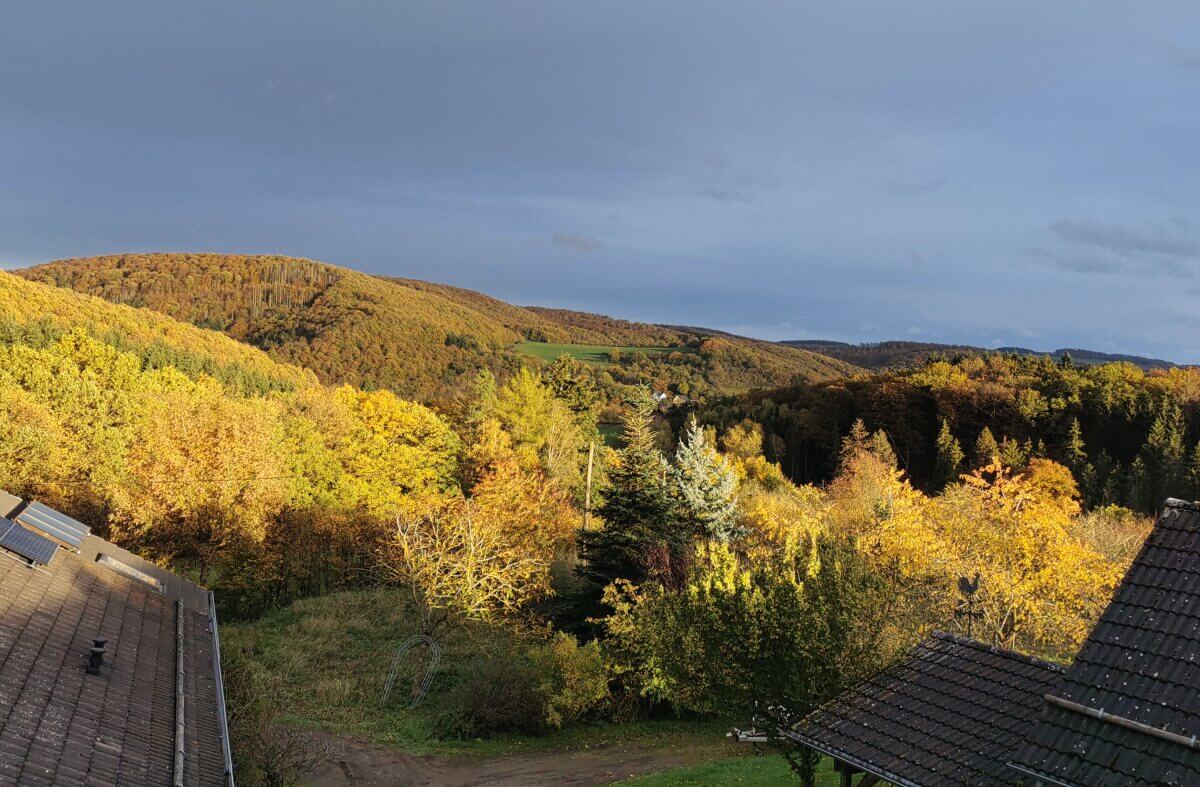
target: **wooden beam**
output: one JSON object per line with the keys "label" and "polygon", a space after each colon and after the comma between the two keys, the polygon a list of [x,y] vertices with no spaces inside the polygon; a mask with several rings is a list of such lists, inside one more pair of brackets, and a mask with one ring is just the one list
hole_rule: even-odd
{"label": "wooden beam", "polygon": [[879,777],[873,774],[864,774],[863,778],[858,782],[858,787],[872,787],[881,781]]}

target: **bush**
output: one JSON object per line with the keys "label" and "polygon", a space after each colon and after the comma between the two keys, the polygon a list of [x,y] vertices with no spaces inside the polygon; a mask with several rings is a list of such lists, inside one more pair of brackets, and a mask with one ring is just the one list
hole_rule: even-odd
{"label": "bush", "polygon": [[441,711],[436,720],[437,733],[443,737],[475,738],[485,737],[504,732],[538,733],[545,728],[547,716],[547,699],[538,670],[528,657],[502,653],[497,657],[482,659],[469,666],[457,685],[443,700]]}
{"label": "bush", "polygon": [[534,649],[533,658],[542,675],[542,691],[546,700],[546,722],[550,727],[559,728],[577,722],[608,698],[608,678],[597,641],[581,646],[575,638],[567,634],[557,633],[551,641]]}

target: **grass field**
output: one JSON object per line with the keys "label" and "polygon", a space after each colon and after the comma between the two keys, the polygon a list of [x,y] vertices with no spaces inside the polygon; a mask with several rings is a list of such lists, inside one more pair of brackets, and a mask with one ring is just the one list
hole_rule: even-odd
{"label": "grass field", "polygon": [[270,680],[270,688],[286,711],[282,722],[296,727],[322,730],[404,750],[413,755],[433,754],[489,757],[539,751],[634,743],[656,743],[700,746],[723,742],[727,726],[711,720],[668,720],[621,724],[578,725],[539,736],[502,735],[482,740],[443,740],[434,735],[432,720],[438,692],[444,690],[446,680],[479,648],[478,632],[459,631],[442,636],[443,658],[429,699],[421,709],[409,710],[403,702],[380,703],[380,694],[393,651],[415,628],[401,595],[391,589],[339,593],[298,601],[288,608],[277,610],[252,623],[229,622],[221,626],[222,652],[230,668],[239,663]]}
{"label": "grass field", "polygon": [[[750,787],[763,787],[798,783],[783,758],[778,755],[736,757],[681,769],[670,770],[625,780],[618,783],[632,787],[688,787],[706,785],[746,785]],[[833,770],[831,760],[825,759],[818,767],[816,783],[818,787],[836,787],[839,777]]]}
{"label": "grass field", "polygon": [[555,360],[561,355],[566,354],[588,363],[602,366],[610,364],[609,355],[613,348],[623,353],[641,352],[647,355],[661,355],[676,352],[693,352],[689,347],[638,347],[548,343],[526,341],[518,344],[514,348],[517,352],[539,358],[548,362]]}

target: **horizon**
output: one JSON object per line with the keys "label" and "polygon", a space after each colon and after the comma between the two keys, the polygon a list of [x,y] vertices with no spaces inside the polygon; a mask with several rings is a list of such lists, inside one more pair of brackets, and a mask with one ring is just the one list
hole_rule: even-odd
{"label": "horizon", "polygon": [[1153,15],[1074,3],[1048,9],[1031,3],[982,9],[930,2],[892,8],[820,8],[613,4],[571,8],[528,2],[511,6],[422,4],[343,11],[312,0],[288,5],[221,2],[192,10],[129,2],[117,11],[80,2],[15,6],[0,34],[0,121],[8,131],[0,155],[8,186],[0,222],[0,265],[18,268],[60,258],[164,248],[304,256],[376,274],[417,278],[475,289],[508,302],[560,307],[655,323],[702,326],[767,340],[912,341],[979,346],[1068,347],[1200,363],[1194,307],[1200,295],[1200,234],[1193,222],[1197,195],[1188,167],[1200,82],[1200,52],[1186,36],[1200,10],[1176,3]]}

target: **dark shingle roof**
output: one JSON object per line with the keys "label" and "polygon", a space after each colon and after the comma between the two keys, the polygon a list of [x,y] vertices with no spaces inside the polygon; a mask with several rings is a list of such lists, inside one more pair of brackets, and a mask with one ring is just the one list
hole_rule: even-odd
{"label": "dark shingle roof", "polygon": [[852,689],[810,714],[786,735],[894,783],[904,785],[1020,784],[1021,774],[1006,767],[1007,756],[1038,717],[1045,695],[1063,678],[1061,666],[950,634],[936,633],[916,648],[910,658]]}
{"label": "dark shingle roof", "polygon": [[1200,735],[1200,505],[1171,500],[1058,689],[1051,693],[1057,698],[1118,719],[1096,719],[1052,701],[1030,739],[1013,757],[1015,766],[1068,785],[1200,785],[1200,749],[1136,728],[1141,724],[1189,739]]}
{"label": "dark shingle roof", "polygon": [[[199,610],[196,592],[184,600],[96,561],[96,556],[115,549],[95,536],[89,536],[80,553],[60,548],[48,566],[31,567],[0,550],[0,785],[167,785],[172,784],[176,733],[177,615],[182,615],[185,781],[187,785],[226,785],[223,728],[216,682],[212,624],[207,610]],[[106,662],[99,676],[85,673],[86,657],[94,637],[108,638]],[[154,566],[159,577],[170,574]]]}

